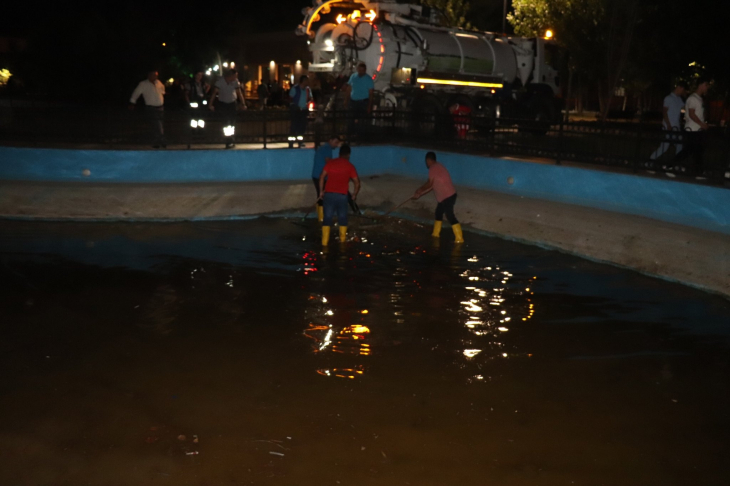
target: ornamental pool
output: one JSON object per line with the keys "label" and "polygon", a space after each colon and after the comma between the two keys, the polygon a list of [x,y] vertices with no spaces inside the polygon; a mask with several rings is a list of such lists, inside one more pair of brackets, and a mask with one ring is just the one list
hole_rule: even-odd
{"label": "ornamental pool", "polygon": [[0,485],[9,485],[589,485],[726,485],[730,476],[730,301],[698,290],[552,251],[467,232],[465,245],[455,246],[447,227],[440,241],[432,241],[429,227],[395,219],[380,223],[363,219],[352,222],[348,244],[333,243],[322,253],[317,222],[298,219],[262,218],[245,221],[148,224],[0,221]]}

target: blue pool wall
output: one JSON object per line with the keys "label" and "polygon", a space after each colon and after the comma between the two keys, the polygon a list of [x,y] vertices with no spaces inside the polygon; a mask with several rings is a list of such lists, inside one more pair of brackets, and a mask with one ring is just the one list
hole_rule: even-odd
{"label": "blue pool wall", "polygon": [[[439,160],[448,168],[457,187],[462,186],[637,215],[674,223],[730,234],[730,189],[589,169],[444,152],[438,154]],[[313,151],[301,149],[251,150],[179,150],[161,151],[41,149],[0,147],[0,180],[48,181],[98,183],[177,183],[304,180],[311,177]],[[426,180],[427,175],[424,160],[426,150],[395,146],[353,147],[352,160],[362,176],[391,174]]]}

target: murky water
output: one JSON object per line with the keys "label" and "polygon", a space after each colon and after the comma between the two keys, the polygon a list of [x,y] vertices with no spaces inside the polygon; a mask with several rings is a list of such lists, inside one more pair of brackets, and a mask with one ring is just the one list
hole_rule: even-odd
{"label": "murky water", "polygon": [[317,223],[265,219],[240,222],[142,225],[0,222],[0,485],[704,485],[727,485],[730,479],[730,356],[730,302],[695,290],[550,251],[471,234],[461,248],[454,247],[446,230],[439,246],[432,243],[429,228],[395,220],[381,226],[352,224],[353,241],[321,253]]}

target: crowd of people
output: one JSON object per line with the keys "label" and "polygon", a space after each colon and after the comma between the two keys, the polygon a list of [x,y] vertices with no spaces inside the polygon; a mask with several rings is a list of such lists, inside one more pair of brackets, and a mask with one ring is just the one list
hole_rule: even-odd
{"label": "crowd of people", "polygon": [[[647,168],[659,166],[671,176],[678,172],[684,172],[699,179],[704,179],[705,166],[703,158],[706,133],[709,127],[705,117],[704,98],[710,86],[710,79],[697,79],[694,91],[690,95],[687,83],[679,82],[665,98],[663,104],[662,139],[646,163]],[[222,122],[226,148],[234,147],[237,111],[248,109],[237,70],[230,68],[211,85],[206,80],[202,71],[197,72],[189,81],[175,86],[177,97],[190,110],[192,130],[205,130],[207,113],[215,113],[217,120]],[[262,110],[286,100],[290,113],[289,147],[303,147],[311,110],[321,88],[318,78],[302,75],[286,92],[280,84],[270,85],[262,79],[257,88],[259,106]],[[373,109],[374,82],[367,72],[367,66],[361,62],[351,77],[342,80],[340,89],[344,94],[345,108],[349,111],[348,134],[355,137],[362,133],[368,115]],[[166,87],[159,79],[157,71],[151,71],[145,80],[140,82],[129,100],[132,109],[139,98],[144,98],[144,110],[154,137],[154,147],[166,147],[164,118]],[[449,110],[454,120],[457,138],[464,139],[470,128],[471,114],[469,108],[455,103]]]}
{"label": "crowd of people", "polygon": [[[165,85],[161,82],[157,71],[150,71],[145,79],[139,83],[130,98],[130,109],[134,109],[140,97],[144,102],[144,111],[149,122],[155,148],[166,148],[164,121],[165,106],[191,110],[191,129],[204,130],[206,125],[206,112],[214,112],[222,122],[226,148],[235,147],[236,114],[240,110],[247,110],[248,107],[236,69],[230,68],[211,85],[207,82],[202,71],[196,72],[190,80],[185,82],[173,81],[171,86],[173,93],[167,93]],[[290,134],[288,138],[290,147],[303,147],[310,112],[313,108],[313,104],[319,97],[321,86],[317,77],[302,76],[286,91],[281,83],[270,84],[262,79],[257,88],[259,109],[288,103],[291,117]],[[363,62],[357,65],[357,72],[352,74],[342,88],[345,95],[345,106],[352,113],[348,129],[349,133],[356,134],[362,131],[365,116],[373,110],[373,79],[366,73],[367,67]],[[170,100],[166,101],[166,95],[172,95]]]}
{"label": "crowd of people", "polygon": [[668,171],[688,172],[697,178],[704,178],[704,163],[703,156],[705,142],[704,138],[709,126],[706,122],[703,97],[707,94],[710,84],[709,79],[699,78],[694,91],[687,97],[689,86],[684,82],[678,82],[671,93],[664,98],[663,109],[662,129],[664,133],[662,142],[651,155],[647,165],[652,165],[655,160],[666,159],[661,168]]}

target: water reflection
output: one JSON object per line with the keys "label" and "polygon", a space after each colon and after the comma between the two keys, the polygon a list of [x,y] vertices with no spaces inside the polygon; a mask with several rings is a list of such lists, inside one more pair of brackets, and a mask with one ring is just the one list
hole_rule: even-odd
{"label": "water reflection", "polygon": [[310,294],[309,299],[309,306],[308,313],[311,319],[303,333],[311,342],[313,353],[329,356],[341,355],[346,362],[340,366],[317,368],[317,373],[324,376],[353,379],[364,374],[365,370],[363,358],[371,355],[370,328],[364,321],[369,311],[365,309],[353,310],[354,300],[349,298],[344,294],[332,294],[328,297],[320,294]]}
{"label": "water reflection", "polygon": [[[459,277],[469,283],[464,287],[465,299],[460,301],[459,312],[460,321],[472,337],[463,340],[462,354],[468,363],[479,356],[479,361],[529,356],[527,352],[509,347],[504,338],[516,321],[522,322],[531,319],[535,313],[532,288],[537,277],[517,278],[514,274],[498,265],[484,265],[479,256],[475,255],[468,258],[464,266],[460,270]],[[483,381],[483,376],[479,374],[473,376],[471,381]]]}
{"label": "water reflection", "polygon": [[[450,354],[457,350],[461,361],[454,364],[466,371],[472,382],[490,381],[483,368],[490,360],[526,357],[530,354],[513,346],[516,336],[511,337],[515,324],[531,319],[535,313],[532,297],[536,277],[517,276],[502,264],[486,261],[484,255],[461,254],[466,251],[462,246],[442,248],[435,244],[430,248],[416,245],[409,247],[358,247],[354,245],[329,255],[311,251],[304,253],[304,274],[318,273],[316,278],[307,280],[317,291],[309,293],[304,334],[311,342],[312,351],[323,359],[315,371],[322,376],[353,379],[364,375],[372,355],[373,334],[377,334],[381,345],[396,345],[424,326],[436,332],[434,349],[447,349]],[[369,281],[363,286],[352,286],[356,280]],[[364,299],[371,304],[357,306],[357,301]],[[430,309],[427,313],[420,312],[421,308]]]}

